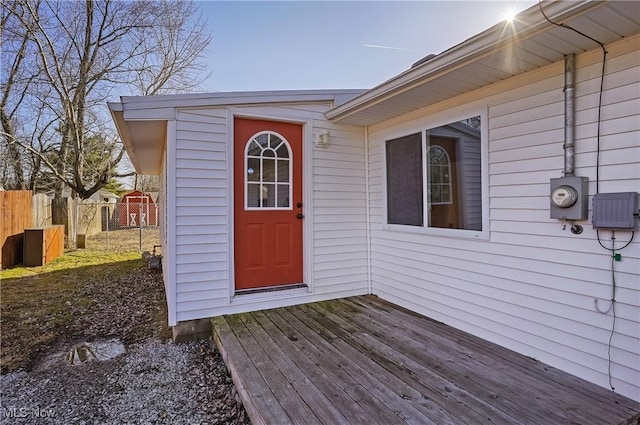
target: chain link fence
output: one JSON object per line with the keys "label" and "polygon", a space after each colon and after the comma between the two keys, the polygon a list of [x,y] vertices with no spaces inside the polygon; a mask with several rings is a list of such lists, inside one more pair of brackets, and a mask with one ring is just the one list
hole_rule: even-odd
{"label": "chain link fence", "polygon": [[118,252],[133,251],[147,251],[159,254],[160,235],[158,206],[152,202],[140,203],[127,202],[119,203],[110,203],[85,201],[76,205],[76,229],[77,247],[87,249]]}

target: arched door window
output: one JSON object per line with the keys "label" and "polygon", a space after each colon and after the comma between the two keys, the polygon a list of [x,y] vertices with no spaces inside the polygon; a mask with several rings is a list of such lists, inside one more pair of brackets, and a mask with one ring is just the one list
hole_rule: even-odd
{"label": "arched door window", "polygon": [[433,145],[429,147],[427,154],[428,178],[428,187],[430,204],[434,205],[443,204],[448,204],[452,203],[451,181],[451,164],[449,156],[444,148],[438,145]]}
{"label": "arched door window", "polygon": [[275,210],[282,209],[291,210],[290,200],[292,196],[292,154],[290,145],[284,138],[275,132],[265,131],[254,135],[247,143],[245,147],[245,206],[246,210],[268,209]]}

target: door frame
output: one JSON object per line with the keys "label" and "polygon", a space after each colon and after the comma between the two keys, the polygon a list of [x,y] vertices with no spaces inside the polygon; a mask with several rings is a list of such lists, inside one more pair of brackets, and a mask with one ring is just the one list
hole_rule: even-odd
{"label": "door frame", "polygon": [[[302,160],[303,174],[302,178],[303,206],[304,219],[303,226],[303,283],[307,285],[305,292],[312,293],[314,289],[312,260],[313,256],[313,227],[312,166],[313,154],[312,133],[313,123],[312,119],[303,120],[264,114],[247,112],[245,109],[227,108],[227,191],[228,207],[227,211],[228,225],[228,303],[231,304],[240,299],[249,301],[250,298],[263,297],[267,294],[270,298],[287,298],[289,290],[285,289],[279,291],[264,293],[235,295],[235,260],[234,256],[235,242],[234,201],[235,192],[234,181],[234,122],[235,118],[262,120],[290,123],[302,126]],[[291,289],[295,291],[299,294],[300,289]]]}

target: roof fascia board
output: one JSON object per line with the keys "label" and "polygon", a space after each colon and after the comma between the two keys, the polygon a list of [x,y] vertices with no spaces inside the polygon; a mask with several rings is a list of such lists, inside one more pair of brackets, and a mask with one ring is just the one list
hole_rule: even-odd
{"label": "roof fascia board", "polygon": [[268,91],[208,93],[144,96],[122,96],[121,101],[127,111],[137,109],[170,108],[221,106],[230,106],[246,104],[285,103],[293,103],[327,101],[332,102],[361,94],[366,90],[309,90],[305,91]]}
{"label": "roof fascia board", "polygon": [[125,105],[125,109],[123,112],[125,121],[145,121],[149,120],[154,121],[165,121],[174,120],[176,115],[175,108],[171,107],[154,108],[132,109],[128,108],[128,105]]}
{"label": "roof fascia board", "polygon": [[123,110],[123,106],[121,102],[107,102],[108,107],[111,112],[122,112]]}
{"label": "roof fascia board", "polygon": [[[493,54],[497,51],[511,46],[542,32],[546,31],[554,26],[545,19],[539,11],[539,6],[535,5],[523,12],[517,24],[522,29],[516,30],[508,37],[502,38],[504,31],[504,23],[499,23],[485,31],[441,53],[425,63],[404,72],[341,105],[335,107],[325,114],[328,119],[337,121],[436,78],[441,75]],[[585,0],[577,2],[567,1],[559,1],[543,5],[546,14],[553,22],[561,22],[568,18],[576,16],[603,5],[603,2],[597,2]]]}

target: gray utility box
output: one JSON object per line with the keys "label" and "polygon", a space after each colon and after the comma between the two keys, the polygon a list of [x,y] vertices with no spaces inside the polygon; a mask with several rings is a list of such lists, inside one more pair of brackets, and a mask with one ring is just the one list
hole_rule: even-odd
{"label": "gray utility box", "polygon": [[620,229],[633,230],[637,228],[639,209],[640,205],[639,199],[640,195],[635,192],[622,192],[618,193],[599,193],[594,195],[593,200],[593,213],[592,220],[593,228],[602,229]]}
{"label": "gray utility box", "polygon": [[583,177],[568,176],[564,177],[550,179],[550,218],[565,220],[586,220],[588,217],[588,177]]}

